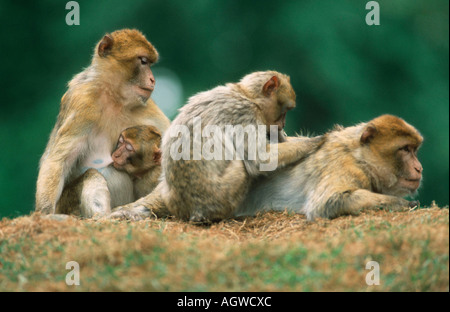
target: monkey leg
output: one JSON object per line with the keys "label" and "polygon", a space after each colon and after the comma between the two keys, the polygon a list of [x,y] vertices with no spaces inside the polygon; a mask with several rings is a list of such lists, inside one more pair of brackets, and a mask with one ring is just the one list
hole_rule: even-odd
{"label": "monkey leg", "polygon": [[97,218],[105,216],[109,214],[111,210],[110,203],[110,194],[106,180],[101,173],[94,169],[90,169],[83,175],[82,184],[82,189],[80,199],[80,208],[81,216],[86,218],[90,218],[95,217]]}
{"label": "monkey leg", "polygon": [[178,198],[177,202],[173,201],[168,208],[173,210],[174,204],[180,212],[182,206],[187,211],[188,215],[177,215],[182,218],[195,223],[208,223],[218,221],[232,216],[247,195],[250,183],[249,175],[245,169],[243,161],[233,160],[222,174],[218,175],[209,176],[206,183],[197,185],[195,191],[191,185],[192,191],[189,206],[183,198]]}
{"label": "monkey leg", "polygon": [[80,177],[65,187],[57,204],[55,210],[55,214],[63,214],[70,215],[81,216],[81,195],[83,187],[82,181],[81,177]]}
{"label": "monkey leg", "polygon": [[67,214],[79,216],[86,218],[99,217],[109,214],[110,210],[110,194],[106,180],[96,169],[89,169],[82,175],[69,184],[63,191],[60,199],[57,204],[56,209],[56,214]]}
{"label": "monkey leg", "polygon": [[370,209],[387,209],[395,211],[401,211],[410,206],[410,201],[404,199],[400,197],[375,193],[368,190],[363,189],[359,189],[354,191],[348,202],[349,208],[351,213],[358,213],[363,210]]}
{"label": "monkey leg", "polygon": [[171,215],[169,211],[163,201],[161,195],[161,182],[150,194],[140,199],[133,203],[126,205],[113,208],[109,218],[116,219],[124,219],[136,221],[153,216],[159,218],[167,217]]}

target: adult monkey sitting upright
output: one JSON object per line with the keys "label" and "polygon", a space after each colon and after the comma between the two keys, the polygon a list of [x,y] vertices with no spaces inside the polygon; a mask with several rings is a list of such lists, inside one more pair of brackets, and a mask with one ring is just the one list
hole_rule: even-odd
{"label": "adult monkey sitting upright", "polygon": [[[102,169],[112,162],[111,155],[121,131],[126,128],[137,125],[153,125],[162,133],[167,129],[170,123],[168,119],[150,98],[155,85],[155,79],[150,68],[158,59],[158,53],[149,41],[137,30],[123,29],[106,35],[96,46],[91,65],[73,78],[67,91],[62,98],[59,115],[40,163],[40,169],[37,181],[36,200],[36,210],[46,214],[55,213],[58,202],[65,186],[81,175],[89,168]],[[82,216],[87,217],[107,215],[110,211],[108,191],[101,187],[97,190],[96,185],[105,185],[104,177],[98,172],[94,172],[94,177],[90,178],[89,188],[82,191],[82,198],[86,204]]]}

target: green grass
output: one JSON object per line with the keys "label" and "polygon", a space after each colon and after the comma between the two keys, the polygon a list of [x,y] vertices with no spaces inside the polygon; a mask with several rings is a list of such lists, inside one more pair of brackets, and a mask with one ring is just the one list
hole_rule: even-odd
{"label": "green grass", "polygon": [[[342,217],[334,220],[319,220],[313,223],[306,221],[305,216],[283,213],[269,213],[241,220],[227,220],[208,227],[201,227],[175,220],[148,220],[132,223],[121,221],[94,221],[71,218],[59,221],[34,215],[2,220],[0,224],[0,291],[449,291],[449,218],[448,209],[433,208],[404,212],[369,211],[357,216]],[[368,286],[364,280],[368,271],[364,267],[371,259],[380,263],[380,286]],[[64,282],[68,272],[65,268],[67,261],[77,261],[80,266],[80,286],[69,286]]]}

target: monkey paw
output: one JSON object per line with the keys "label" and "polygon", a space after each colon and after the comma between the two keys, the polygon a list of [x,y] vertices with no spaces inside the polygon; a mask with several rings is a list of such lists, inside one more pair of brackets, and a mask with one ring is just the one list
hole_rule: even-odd
{"label": "monkey paw", "polygon": [[409,205],[410,211],[412,211],[418,209],[420,206],[420,202],[416,200],[414,201],[410,201],[408,207]]}

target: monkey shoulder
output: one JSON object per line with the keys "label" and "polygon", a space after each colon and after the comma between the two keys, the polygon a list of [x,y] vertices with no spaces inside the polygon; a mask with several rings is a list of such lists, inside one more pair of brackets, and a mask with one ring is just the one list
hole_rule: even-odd
{"label": "monkey shoulder", "polygon": [[365,162],[361,160],[359,149],[359,140],[357,140],[347,133],[343,132],[344,128],[328,133],[324,136],[324,142],[312,157],[311,157],[306,160],[307,164],[303,167],[311,169],[311,174],[320,173],[327,175],[331,172],[333,172],[333,176],[340,180],[351,181],[357,186],[365,188],[370,187],[370,180],[367,175],[364,166],[365,166]]}

